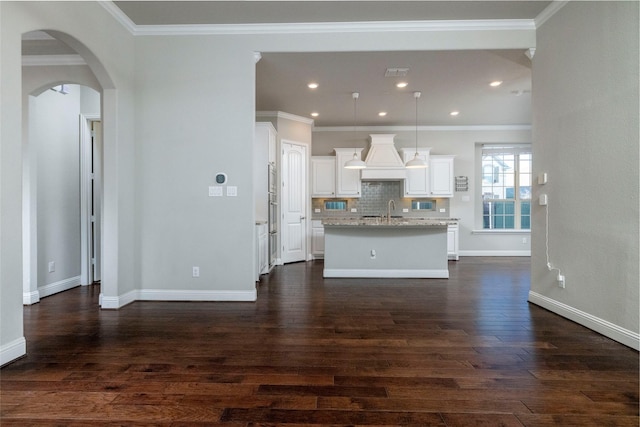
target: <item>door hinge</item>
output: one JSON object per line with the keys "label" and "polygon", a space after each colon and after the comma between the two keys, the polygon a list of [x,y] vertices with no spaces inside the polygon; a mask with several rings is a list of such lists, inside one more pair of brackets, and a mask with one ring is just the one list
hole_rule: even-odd
{"label": "door hinge", "polygon": [[93,214],[91,217],[91,221],[92,223],[95,222],[95,217]]}
{"label": "door hinge", "polygon": [[90,173],[90,178],[91,180],[95,180],[95,173]]}
{"label": "door hinge", "polygon": [[96,259],[94,258],[91,259],[91,264],[94,265],[96,264]]}
{"label": "door hinge", "polygon": [[91,138],[95,138],[96,134],[94,130],[91,130],[90,134],[91,136]]}

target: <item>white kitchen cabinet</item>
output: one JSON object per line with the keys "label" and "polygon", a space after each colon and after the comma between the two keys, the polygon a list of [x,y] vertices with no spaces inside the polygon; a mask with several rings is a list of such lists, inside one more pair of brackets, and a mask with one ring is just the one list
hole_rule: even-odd
{"label": "white kitchen cabinet", "polygon": [[324,258],[324,227],[321,220],[312,220],[311,238],[311,253],[314,258]]}
{"label": "white kitchen cabinet", "polygon": [[[403,193],[405,197],[426,197],[431,196],[430,189],[430,177],[429,168],[419,168],[415,169],[406,169],[407,178],[404,181],[404,188]],[[414,158],[416,151],[415,149],[400,149],[400,155],[404,163]],[[428,165],[430,161],[430,149],[420,149],[417,151],[419,157]]]}
{"label": "white kitchen cabinet", "polygon": [[361,187],[360,170],[356,169],[345,169],[344,164],[353,158],[355,152],[360,160],[361,158],[362,148],[355,149],[353,148],[336,148],[336,197],[343,197],[356,198],[361,197]]}
{"label": "white kitchen cabinet", "polygon": [[335,197],[336,189],[336,156],[311,156],[311,197],[322,198],[330,198]]}
{"label": "white kitchen cabinet", "polygon": [[430,179],[430,195],[434,197],[453,197],[454,189],[454,155],[432,155],[430,158],[430,165],[429,169]]}
{"label": "white kitchen cabinet", "polygon": [[261,222],[256,224],[256,240],[257,238],[256,247],[256,281],[258,281],[261,274],[269,273],[268,252],[268,223]]}
{"label": "white kitchen cabinet", "polygon": [[454,224],[449,224],[447,232],[447,249],[448,259],[453,260],[459,260],[459,227],[458,222]]}

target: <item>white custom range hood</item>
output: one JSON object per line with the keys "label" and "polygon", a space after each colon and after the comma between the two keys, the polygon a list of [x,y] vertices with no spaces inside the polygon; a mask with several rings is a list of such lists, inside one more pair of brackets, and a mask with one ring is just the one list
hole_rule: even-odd
{"label": "white custom range hood", "polygon": [[396,149],[394,143],[395,134],[371,134],[371,145],[365,160],[366,168],[361,170],[361,180],[371,180],[378,181],[383,180],[392,181],[402,180],[406,179],[407,175],[405,166]]}

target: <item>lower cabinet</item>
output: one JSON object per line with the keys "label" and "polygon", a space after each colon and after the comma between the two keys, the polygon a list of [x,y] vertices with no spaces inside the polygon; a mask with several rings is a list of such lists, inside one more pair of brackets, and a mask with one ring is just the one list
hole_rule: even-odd
{"label": "lower cabinet", "polygon": [[257,250],[255,276],[255,280],[258,281],[261,274],[269,273],[268,250],[268,225],[265,223],[260,223],[256,225]]}
{"label": "lower cabinet", "polygon": [[459,241],[459,227],[458,222],[454,224],[449,224],[447,232],[447,252],[449,260],[459,260],[459,247],[458,249]]}
{"label": "lower cabinet", "polygon": [[321,220],[312,220],[311,222],[312,226],[311,231],[311,253],[314,258],[324,258],[324,228]]}

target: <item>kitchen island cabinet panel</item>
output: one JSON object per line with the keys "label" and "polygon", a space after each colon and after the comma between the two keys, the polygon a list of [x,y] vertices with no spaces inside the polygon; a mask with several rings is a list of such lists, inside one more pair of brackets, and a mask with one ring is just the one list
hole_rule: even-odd
{"label": "kitchen island cabinet panel", "polygon": [[401,220],[391,223],[356,220],[342,223],[325,222],[324,227],[325,244],[323,277],[382,278],[449,278],[447,252],[447,223]]}

